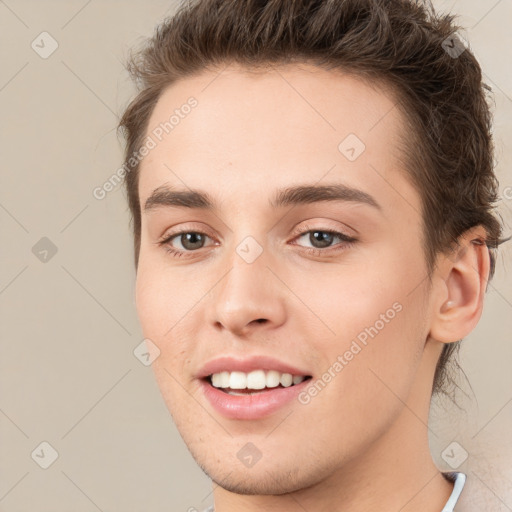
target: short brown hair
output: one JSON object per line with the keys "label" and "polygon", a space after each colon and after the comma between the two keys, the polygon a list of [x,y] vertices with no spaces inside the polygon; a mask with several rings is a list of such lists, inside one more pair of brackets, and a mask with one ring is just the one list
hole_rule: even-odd
{"label": "short brown hair", "polygon": [[[491,255],[491,279],[495,265],[494,251],[501,241],[501,225],[493,210],[498,197],[498,185],[493,168],[493,146],[491,136],[491,117],[486,98],[488,87],[483,83],[480,66],[471,51],[463,48],[460,55],[447,50],[458,43],[453,15],[438,15],[429,3],[407,0],[191,0],[183,3],[175,14],[157,26],[154,36],[138,51],[130,55],[127,68],[141,90],[126,109],[118,126],[126,139],[125,168],[129,169],[125,181],[133,228],[136,268],[140,249],[141,214],[138,193],[139,162],[129,158],[139,149],[146,134],[149,119],[162,91],[176,80],[230,63],[239,63],[251,68],[272,64],[310,62],[327,69],[338,69],[381,84],[392,91],[410,129],[403,153],[408,177],[422,197],[423,245],[430,277],[438,254],[452,249],[459,236],[474,226],[483,225],[487,234],[485,241]],[[459,341],[445,345],[437,365],[432,392],[446,392],[448,381],[454,382],[447,370],[447,362],[459,346]]]}

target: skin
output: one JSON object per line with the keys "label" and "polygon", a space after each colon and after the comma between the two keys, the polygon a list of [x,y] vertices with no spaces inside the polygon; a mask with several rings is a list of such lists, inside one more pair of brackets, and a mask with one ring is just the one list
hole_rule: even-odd
{"label": "skin", "polygon": [[[199,103],[141,162],[139,186],[141,205],[160,185],[206,191],[219,205],[215,212],[179,207],[158,207],[142,213],[141,247],[136,286],[136,305],[144,336],[152,340],[162,352],[152,365],[164,399],[183,438],[197,462],[217,485],[214,490],[215,512],[248,511],[440,511],[453,490],[433,461],[428,446],[428,416],[435,366],[443,345],[468,335],[480,318],[489,264],[486,247],[471,242],[485,232],[478,226],[461,238],[459,256],[440,255],[430,282],[421,243],[422,225],[420,196],[407,178],[398,150],[403,120],[390,93],[341,72],[325,71],[304,63],[253,72],[232,64],[223,70],[206,71],[173,84],[160,98],[149,121],[148,133],[193,95]],[[372,325],[396,302],[403,308],[306,406],[295,400],[267,417],[256,420],[229,420],[214,411],[203,395],[195,375],[206,362],[221,355],[269,355],[305,370],[316,380],[347,350],[360,332]],[[268,204],[276,189],[299,184],[341,183],[369,193],[382,208],[351,201],[329,201],[272,209]],[[323,254],[310,255],[306,250],[314,246],[308,230],[334,230],[358,238],[352,245],[335,237]],[[187,249],[178,235],[168,244],[186,254],[174,259],[158,241],[181,230],[206,234],[203,248]],[[348,133],[355,133],[367,147],[352,163],[337,148]],[[250,265],[235,250],[247,235],[258,241],[264,252]],[[239,450],[250,441],[261,453],[261,459],[249,469],[236,457]]]}

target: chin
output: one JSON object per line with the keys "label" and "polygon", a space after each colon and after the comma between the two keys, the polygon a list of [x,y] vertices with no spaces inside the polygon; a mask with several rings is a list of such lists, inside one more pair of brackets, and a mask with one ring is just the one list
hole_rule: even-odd
{"label": "chin", "polygon": [[230,492],[242,495],[282,495],[308,488],[320,482],[323,478],[323,470],[311,466],[298,468],[296,462],[289,459],[278,464],[274,458],[266,464],[261,459],[252,469],[237,465],[231,469],[230,464],[221,465],[218,461],[223,458],[211,455],[209,460],[205,460],[205,455],[199,456],[191,452],[196,462],[205,474],[217,485]]}

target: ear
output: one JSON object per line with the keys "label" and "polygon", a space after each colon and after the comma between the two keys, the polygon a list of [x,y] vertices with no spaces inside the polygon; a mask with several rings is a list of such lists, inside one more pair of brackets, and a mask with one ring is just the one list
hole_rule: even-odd
{"label": "ear", "polygon": [[476,226],[466,232],[459,238],[456,250],[448,254],[440,254],[433,277],[432,314],[430,337],[444,343],[448,343],[460,340],[469,334],[477,324],[482,314],[484,297],[489,276],[490,266],[490,257],[488,248],[485,242],[486,232],[482,226]]}

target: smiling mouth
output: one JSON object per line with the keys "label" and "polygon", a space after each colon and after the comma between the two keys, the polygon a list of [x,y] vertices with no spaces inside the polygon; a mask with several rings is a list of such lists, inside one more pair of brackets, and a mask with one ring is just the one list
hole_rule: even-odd
{"label": "smiling mouth", "polygon": [[241,396],[252,395],[270,392],[275,389],[292,387],[312,378],[308,375],[293,375],[289,373],[283,373],[273,370],[255,370],[248,373],[237,371],[224,371],[207,376],[205,379],[211,386],[227,394],[234,396]]}

